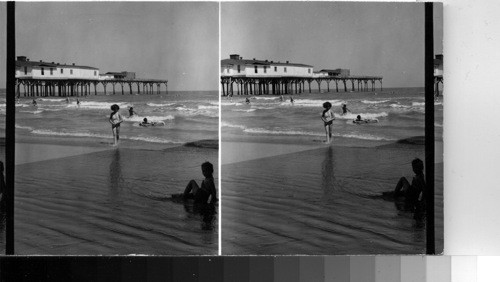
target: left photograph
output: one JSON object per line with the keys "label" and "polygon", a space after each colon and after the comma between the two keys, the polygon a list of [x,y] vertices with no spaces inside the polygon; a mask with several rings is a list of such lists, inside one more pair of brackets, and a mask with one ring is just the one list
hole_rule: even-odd
{"label": "left photograph", "polygon": [[[0,120],[5,120],[6,95],[16,95],[15,125],[16,129],[15,186],[15,254],[24,255],[115,255],[139,254],[160,255],[213,255],[218,253],[218,158],[219,114],[218,75],[219,61],[218,2],[128,3],[124,2],[78,3],[25,2],[16,4],[16,85],[15,94],[0,90]],[[5,66],[0,69],[0,89],[5,87]],[[0,59],[5,63],[5,52],[1,52]],[[2,122],[0,132],[5,129]]]}

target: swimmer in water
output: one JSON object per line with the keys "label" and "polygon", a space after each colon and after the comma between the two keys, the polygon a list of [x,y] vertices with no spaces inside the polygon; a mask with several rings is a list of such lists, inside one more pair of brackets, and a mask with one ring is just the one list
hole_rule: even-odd
{"label": "swimmer in water", "polygon": [[249,98],[246,98],[245,102],[246,104],[250,104],[250,102]]}
{"label": "swimmer in water", "polygon": [[153,125],[155,124],[153,122],[149,122],[147,118],[142,119],[144,120],[138,125],[144,126]]}
{"label": "swimmer in water", "polygon": [[32,103],[34,107],[37,107],[37,103],[35,99],[33,99]]}
{"label": "swimmer in water", "polygon": [[378,120],[376,119],[362,119],[360,115],[359,114],[355,120],[353,120],[353,123],[359,124],[364,123],[378,123]]}
{"label": "swimmer in water", "polygon": [[294,101],[293,97],[292,96],[290,99],[290,101],[293,105]]}
{"label": "swimmer in water", "polygon": [[135,114],[137,113],[133,110],[133,107],[130,107],[128,111],[129,111],[129,117],[131,117]]}
{"label": "swimmer in water", "polygon": [[80,102],[78,98],[77,99],[77,106],[80,107]]}
{"label": "swimmer in water", "polygon": [[341,109],[342,107],[342,115],[348,114],[346,113],[348,112],[352,112],[346,107],[348,106],[344,103],[343,102]]}

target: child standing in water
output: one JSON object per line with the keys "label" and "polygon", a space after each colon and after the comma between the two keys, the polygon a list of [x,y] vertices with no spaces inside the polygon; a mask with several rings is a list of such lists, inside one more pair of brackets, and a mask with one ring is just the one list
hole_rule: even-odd
{"label": "child standing in water", "polygon": [[122,117],[118,111],[119,111],[119,107],[117,104],[113,104],[111,107],[112,112],[110,116],[109,121],[111,124],[113,133],[114,141],[114,146],[117,146],[119,142],[119,137],[120,125],[123,121]]}
{"label": "child standing in water", "polygon": [[333,120],[335,120],[335,116],[332,110],[331,111],[332,106],[330,102],[326,102],[322,104],[325,109],[322,114],[322,119],[324,122],[325,129],[326,133],[326,143],[330,143],[332,138],[332,128]]}
{"label": "child standing in water", "polygon": [[213,204],[217,199],[215,184],[214,185],[213,170],[214,172],[213,166],[210,162],[206,162],[201,165],[202,172],[205,177],[201,184],[201,187],[199,187],[195,180],[191,180],[186,187],[184,193],[183,192],[184,199],[194,198],[195,203],[201,203],[206,204],[211,196],[210,203]]}

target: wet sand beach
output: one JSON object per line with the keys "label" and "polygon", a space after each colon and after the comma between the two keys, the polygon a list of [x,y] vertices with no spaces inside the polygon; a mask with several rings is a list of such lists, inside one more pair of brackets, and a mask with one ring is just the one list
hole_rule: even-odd
{"label": "wet sand beach", "polygon": [[[210,161],[217,170],[217,149],[192,146],[180,146],[159,150],[105,147],[104,149],[77,146],[37,144],[17,144],[17,152],[15,204],[15,246],[16,254],[26,255],[41,254],[57,255],[140,254],[170,255],[203,254],[217,254],[218,212],[197,209],[191,204],[175,203],[169,199],[171,194],[180,193],[191,178],[199,182],[203,179],[200,168],[201,162]],[[216,144],[217,140],[208,143]]]}
{"label": "wet sand beach", "polygon": [[[239,254],[340,254],[414,254],[425,253],[425,226],[417,224],[410,212],[397,210],[394,202],[380,198],[381,192],[393,190],[399,178],[404,175],[411,181],[413,175],[410,163],[416,156],[424,160],[424,145],[393,143],[375,147],[351,147],[328,145],[306,146],[298,145],[234,142],[222,142],[222,153],[239,157],[222,158],[222,201],[222,251],[224,255]],[[436,157],[436,237],[437,253],[443,252],[443,183],[442,142],[437,142]],[[281,154],[277,153],[276,146],[281,146]],[[258,152],[254,158],[250,157],[252,151]]]}

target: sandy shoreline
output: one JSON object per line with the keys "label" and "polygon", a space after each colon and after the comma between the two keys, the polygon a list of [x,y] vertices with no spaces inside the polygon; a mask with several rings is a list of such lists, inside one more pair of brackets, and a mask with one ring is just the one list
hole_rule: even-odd
{"label": "sandy shoreline", "polygon": [[[240,162],[257,159],[287,154],[303,151],[321,148],[332,147],[341,147],[334,144],[329,145],[318,142],[310,145],[283,143],[277,144],[266,142],[223,141],[221,144],[221,165]],[[435,164],[443,162],[443,141],[435,141]],[[425,147],[421,145],[412,145],[391,143],[379,147],[408,148],[412,148],[416,149]]]}
{"label": "sandy shoreline", "polygon": [[[425,152],[423,145],[395,143],[376,147],[352,147],[321,144],[317,146],[239,142],[222,142],[222,248],[224,255],[270,254],[283,255],[289,254],[417,254],[425,252],[425,229],[417,227],[411,213],[398,210],[393,202],[386,201],[377,196],[383,192],[392,190],[400,177],[412,178],[411,162],[416,156],[424,160]],[[443,245],[443,174],[442,142],[436,142],[436,245],[440,252]]]}
{"label": "sandy shoreline", "polygon": [[203,178],[200,167],[201,163],[211,161],[215,169],[216,185],[218,185],[218,151],[213,145],[214,140],[205,141],[186,146],[167,147],[161,150],[141,149],[105,146],[91,147],[50,144],[16,143],[16,191],[15,197],[16,231],[19,235],[16,244],[17,254],[83,255],[120,254],[195,255],[217,253],[218,212],[205,214],[188,206],[170,201],[170,194],[182,192],[187,182],[192,179],[200,183]]}

